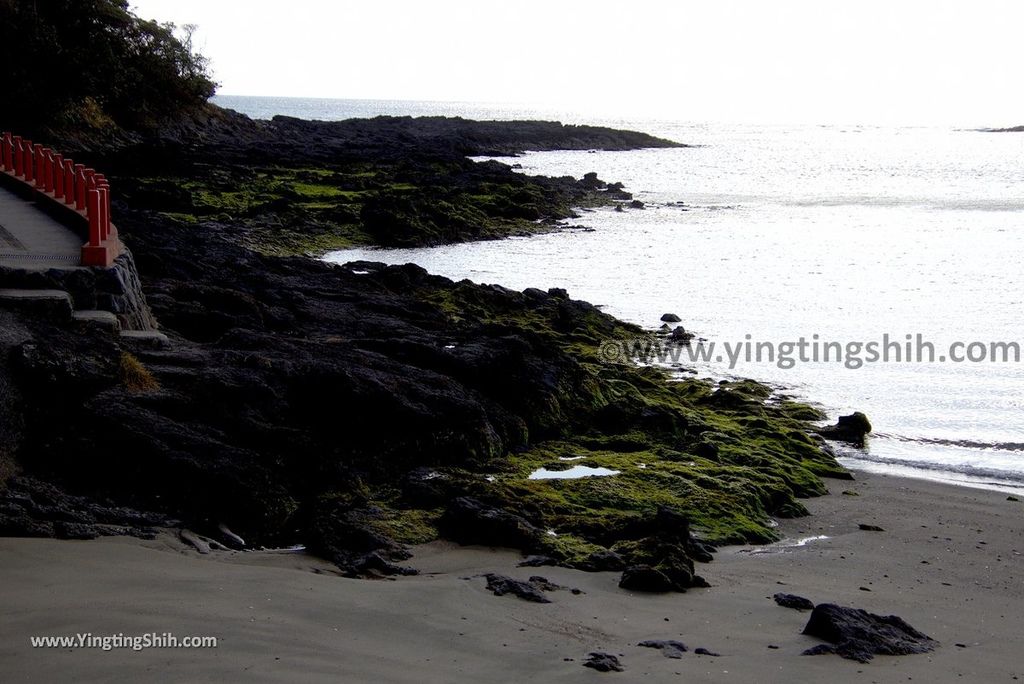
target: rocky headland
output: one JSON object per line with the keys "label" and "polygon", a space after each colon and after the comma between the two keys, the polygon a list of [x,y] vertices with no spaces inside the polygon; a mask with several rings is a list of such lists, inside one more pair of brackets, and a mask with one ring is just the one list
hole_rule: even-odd
{"label": "rocky headland", "polygon": [[[518,548],[534,563],[621,571],[624,587],[665,592],[704,584],[693,563],[710,560],[716,544],[774,540],[771,518],[804,515],[801,499],[826,493],[821,477],[847,477],[815,430],[820,412],[779,398],[757,382],[668,381],[658,369],[604,362],[597,350],[604,341],[650,335],[558,290],[512,290],[434,277],[417,267],[359,263],[338,266],[270,253],[306,250],[315,237],[345,225],[362,239],[393,245],[374,230],[401,231],[415,244],[500,236],[463,231],[463,227],[520,225],[481,209],[460,223],[444,213],[470,202],[530,213],[529,224],[569,213],[577,202],[612,201],[625,190],[587,175],[581,180],[524,177],[500,162],[474,163],[464,155],[556,146],[617,148],[659,141],[634,134],[527,123],[520,125],[404,119],[315,123],[284,119],[258,123],[225,111],[183,144],[182,133],[83,151],[113,169],[119,230],[134,254],[146,301],[168,342],[126,339],[28,312],[2,311],[0,398],[4,405],[0,442],[4,479],[0,533],[82,538],[113,533],[149,535],[155,527],[181,527],[228,547],[302,544],[356,576],[404,573],[405,545],[440,538]],[[531,480],[533,470],[571,465],[608,468],[615,476],[560,480]],[[320,224],[298,195],[316,193],[332,221]],[[243,209],[237,187],[275,187],[274,198],[249,193]],[[274,235],[273,249],[253,249],[263,235]]]}
{"label": "rocky headland", "polygon": [[558,229],[564,220],[578,217],[575,208],[627,202],[633,198],[620,183],[606,183],[592,173],[580,178],[529,177],[498,161],[477,163],[470,156],[513,156],[525,150],[584,149],[621,150],[649,147],[681,147],[685,145],[640,133],[587,126],[567,126],[554,122],[481,122],[439,117],[382,117],[331,122],[306,121],[278,115],[269,121],[255,121],[236,113],[207,105],[203,112],[147,135],[120,132],[103,138],[101,150],[94,141],[72,135],[62,142],[83,158],[102,165],[118,188],[118,199],[133,208],[152,210],[181,224],[225,223],[233,225],[233,238],[265,254],[303,254],[356,245],[420,246],[530,234]]}

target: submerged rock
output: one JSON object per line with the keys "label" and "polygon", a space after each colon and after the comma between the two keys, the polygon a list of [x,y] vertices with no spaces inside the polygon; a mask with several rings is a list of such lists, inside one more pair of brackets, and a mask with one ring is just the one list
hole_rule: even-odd
{"label": "submerged rock", "polygon": [[862,446],[865,442],[866,435],[872,431],[872,427],[866,415],[860,411],[846,416],[840,416],[835,425],[818,428],[817,433],[826,439],[848,442],[855,445]]}
{"label": "submerged rock", "polygon": [[692,333],[685,330],[683,326],[676,326],[672,331],[669,336],[670,339],[676,342],[688,342],[694,339],[695,335]]}
{"label": "submerged rock", "polygon": [[681,322],[682,319],[677,315],[673,313],[666,313],[661,316],[660,320],[666,323],[676,323]]}
{"label": "submerged rock", "polygon": [[826,603],[815,607],[802,634],[814,636],[829,642],[806,650],[803,655],[815,655],[831,653],[860,662],[868,662],[876,655],[906,655],[930,652],[938,646],[938,642],[914,628],[897,616],[880,616],[863,610]]}

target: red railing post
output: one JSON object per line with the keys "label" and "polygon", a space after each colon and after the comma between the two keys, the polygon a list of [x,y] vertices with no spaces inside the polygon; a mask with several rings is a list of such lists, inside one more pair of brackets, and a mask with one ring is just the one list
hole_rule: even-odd
{"label": "red railing post", "polygon": [[45,186],[45,156],[42,144],[34,144],[33,151],[35,163],[34,176],[35,174],[35,188],[42,190]]}
{"label": "red railing post", "polygon": [[86,186],[85,167],[81,164],[75,164],[75,206],[77,210],[82,211],[86,210]]}
{"label": "red railing post", "polygon": [[110,224],[109,185],[105,178],[102,174],[96,174],[96,179],[97,189],[101,191],[101,201],[100,206],[102,239],[108,239],[110,232]]}
{"label": "red railing post", "polygon": [[13,142],[14,143],[13,152],[14,172],[17,177],[23,176],[24,172],[24,165],[22,143],[22,138],[19,136],[15,136]]}
{"label": "red railing post", "polygon": [[57,153],[53,155],[52,170],[52,192],[57,199],[63,199],[64,193],[64,163],[63,154]]}
{"label": "red railing post", "polygon": [[72,205],[75,203],[75,174],[73,161],[69,159],[65,159],[63,163],[64,189],[64,195],[63,197],[65,204]]}
{"label": "red railing post", "polygon": [[55,187],[54,180],[54,161],[53,150],[49,148],[44,148],[43,152],[44,182],[44,191],[48,193],[52,193]]}
{"label": "red railing post", "polygon": [[33,183],[35,176],[35,166],[34,147],[31,140],[25,140],[23,146],[24,180],[28,183]]}
{"label": "red railing post", "polygon": [[89,246],[98,247],[102,244],[102,230],[100,220],[100,191],[91,188],[87,193],[87,207],[86,211],[88,219],[89,233]]}
{"label": "red railing post", "polygon": [[9,172],[13,169],[13,153],[12,155],[13,145],[12,134],[9,132],[4,132],[2,138],[2,162],[3,170]]}

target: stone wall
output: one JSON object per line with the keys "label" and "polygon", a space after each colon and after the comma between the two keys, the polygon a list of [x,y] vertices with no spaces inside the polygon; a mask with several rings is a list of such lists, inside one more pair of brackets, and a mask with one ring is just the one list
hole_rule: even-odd
{"label": "stone wall", "polygon": [[158,325],[146,301],[132,253],[126,248],[109,269],[88,268],[32,270],[0,268],[0,288],[31,289],[55,289],[67,291],[71,296],[76,310],[98,310],[109,311],[117,315],[123,330],[156,330]]}

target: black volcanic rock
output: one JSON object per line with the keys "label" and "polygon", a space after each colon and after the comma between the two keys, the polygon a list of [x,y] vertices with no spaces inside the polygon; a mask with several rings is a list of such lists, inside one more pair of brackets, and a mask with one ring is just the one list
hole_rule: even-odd
{"label": "black volcanic rock", "polygon": [[860,412],[856,412],[846,416],[840,416],[835,425],[818,428],[817,433],[826,439],[842,441],[857,445],[863,445],[867,434],[872,431],[872,427],[866,415]]}
{"label": "black volcanic rock", "polygon": [[906,655],[930,652],[938,646],[938,642],[917,630],[897,616],[879,616],[863,610],[825,603],[816,605],[803,632],[829,642],[806,650],[805,655],[832,653],[861,662],[868,662],[876,655]]}
{"label": "black volcanic rock", "polygon": [[544,595],[544,591],[550,590],[548,581],[536,582],[533,578],[528,582],[493,573],[485,574],[488,589],[497,596],[502,596],[510,594],[528,602],[543,603],[552,602]]}
{"label": "black volcanic rock", "polygon": [[523,517],[515,513],[489,506],[471,497],[458,497],[449,505],[440,523],[440,528],[448,538],[463,544],[476,544],[492,546],[502,546],[521,549],[530,549],[536,546],[543,532]]}
{"label": "black volcanic rock", "polygon": [[588,655],[588,659],[583,663],[583,666],[602,672],[620,672],[624,671],[624,667],[619,660],[617,656],[611,654],[600,652],[592,652]]}
{"label": "black volcanic rock", "polygon": [[664,573],[650,566],[644,565],[635,565],[626,568],[623,572],[618,587],[628,590],[655,593],[664,593],[679,589],[675,583]]}
{"label": "black volcanic rock", "polygon": [[652,648],[660,650],[665,657],[674,659],[678,659],[682,658],[682,654],[688,650],[684,643],[674,640],[652,640],[639,641],[638,647]]}
{"label": "black volcanic rock", "polygon": [[31,537],[52,537],[68,539],[91,539],[100,536],[125,535],[152,538],[156,533],[156,528],[174,526],[178,521],[164,514],[142,512],[125,507],[109,505],[87,497],[71,495],[54,485],[32,477],[14,476],[0,490],[0,536]]}
{"label": "black volcanic rock", "polygon": [[609,550],[600,550],[592,553],[583,561],[576,565],[578,569],[590,572],[615,571],[622,571],[625,567],[625,562],[621,556],[613,551]]}
{"label": "black volcanic rock", "polygon": [[780,592],[773,595],[773,598],[776,604],[782,607],[800,610],[812,610],[814,607],[814,603],[808,599],[800,596]]}

